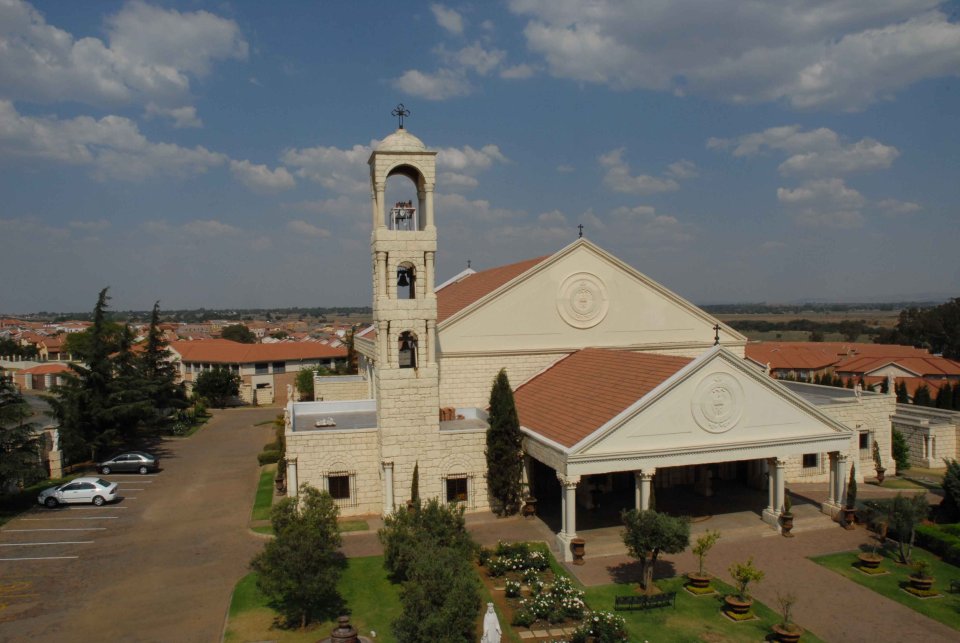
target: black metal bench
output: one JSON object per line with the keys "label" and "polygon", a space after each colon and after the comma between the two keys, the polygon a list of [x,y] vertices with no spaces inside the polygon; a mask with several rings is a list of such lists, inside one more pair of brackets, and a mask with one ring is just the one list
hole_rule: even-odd
{"label": "black metal bench", "polygon": [[675,607],[676,592],[670,592],[649,596],[643,595],[621,596],[615,597],[614,610],[644,610],[669,606]]}

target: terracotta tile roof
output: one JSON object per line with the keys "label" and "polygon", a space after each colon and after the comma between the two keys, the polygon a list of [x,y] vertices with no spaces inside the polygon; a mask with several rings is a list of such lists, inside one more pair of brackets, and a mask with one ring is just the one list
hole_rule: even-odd
{"label": "terracotta tile roof", "polygon": [[474,273],[437,291],[437,322],[442,322],[455,314],[546,259],[551,255],[548,255]]}
{"label": "terracotta tile roof", "polygon": [[42,364],[23,370],[22,373],[29,373],[35,375],[39,375],[54,374],[73,371],[69,368],[67,364],[59,363],[57,364]]}
{"label": "terracotta tile roof", "polygon": [[857,357],[844,360],[835,366],[835,370],[839,372],[860,374],[872,371],[892,363],[920,376],[955,375],[960,377],[960,363],[943,357],[930,355],[923,357]]}
{"label": "terracotta tile roof", "polygon": [[615,350],[589,348],[578,351],[563,359],[516,390],[515,399],[520,421],[523,426],[566,447],[572,446],[596,430],[692,361],[690,358]]}
{"label": "terracotta tile roof", "polygon": [[772,369],[790,369],[811,370],[824,369],[851,357],[919,357],[930,356],[925,349],[897,345],[843,342],[757,342],[747,344],[745,348],[747,357],[761,364],[770,364]]}
{"label": "terracotta tile roof", "polygon": [[184,362],[227,363],[248,363],[278,361],[290,361],[321,358],[345,358],[347,353],[346,348],[333,348],[316,342],[261,344],[246,344],[220,339],[194,341],[181,341],[171,342],[170,348],[178,353]]}

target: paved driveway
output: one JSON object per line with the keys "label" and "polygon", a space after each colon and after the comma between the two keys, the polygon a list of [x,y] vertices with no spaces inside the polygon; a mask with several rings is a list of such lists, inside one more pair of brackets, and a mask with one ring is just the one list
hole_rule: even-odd
{"label": "paved driveway", "polygon": [[169,641],[218,641],[234,584],[246,572],[248,562],[264,543],[247,530],[258,474],[256,454],[272,437],[272,426],[253,426],[276,416],[277,409],[219,411],[206,427],[189,439],[165,441],[161,453],[162,473],[146,476],[132,474],[108,476],[119,482],[126,498],[107,512],[76,506],[54,512],[39,508],[7,524],[0,533],[0,542],[26,542],[35,532],[13,531],[42,525],[46,529],[78,529],[96,526],[96,530],[39,532],[45,542],[78,542],[72,545],[15,546],[10,549],[29,550],[50,559],[0,561],[0,640],[59,641],[82,640]]}

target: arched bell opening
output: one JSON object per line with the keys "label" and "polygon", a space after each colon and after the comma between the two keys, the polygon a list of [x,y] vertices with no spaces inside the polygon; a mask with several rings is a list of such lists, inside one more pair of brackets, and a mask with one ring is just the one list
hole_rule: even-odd
{"label": "arched bell opening", "polygon": [[385,219],[384,223],[388,229],[400,231],[423,231],[425,227],[425,219],[422,199],[425,182],[423,176],[419,170],[409,165],[400,165],[390,170],[388,174],[385,189]]}
{"label": "arched bell opening", "polygon": [[396,298],[399,300],[416,298],[416,270],[413,264],[407,262],[403,262],[397,268],[397,285]]}
{"label": "arched bell opening", "polygon": [[399,368],[417,368],[418,364],[418,343],[417,336],[408,330],[399,335],[398,350],[398,364]]}

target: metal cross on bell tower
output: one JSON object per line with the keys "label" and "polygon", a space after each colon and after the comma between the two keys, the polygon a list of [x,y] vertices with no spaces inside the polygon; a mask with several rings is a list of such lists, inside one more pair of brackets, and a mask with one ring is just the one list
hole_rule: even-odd
{"label": "metal cross on bell tower", "polygon": [[720,341],[719,340],[719,334],[720,328],[719,324],[715,324],[713,328],[715,331],[715,338],[714,346],[715,346],[719,345]]}
{"label": "metal cross on bell tower", "polygon": [[393,109],[391,113],[393,116],[398,117],[399,123],[399,129],[404,129],[403,121],[404,117],[408,117],[411,112],[405,108],[404,104],[400,103]]}
{"label": "metal cross on bell tower", "polygon": [[583,236],[583,231],[584,227],[583,224],[578,224],[578,238],[582,238]]}

